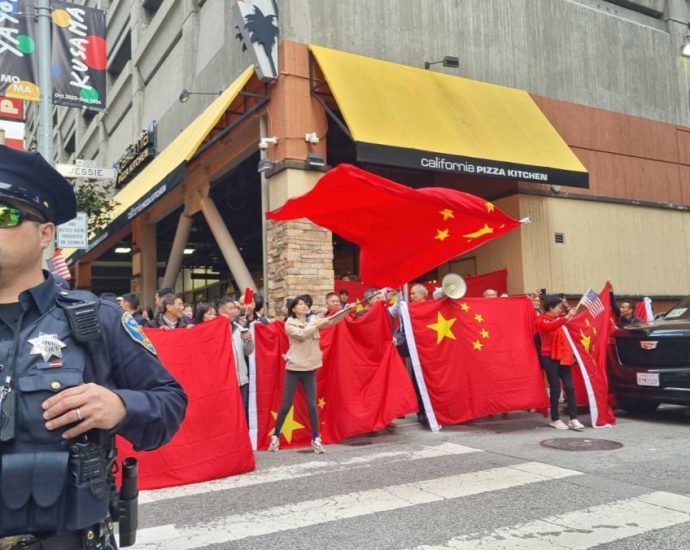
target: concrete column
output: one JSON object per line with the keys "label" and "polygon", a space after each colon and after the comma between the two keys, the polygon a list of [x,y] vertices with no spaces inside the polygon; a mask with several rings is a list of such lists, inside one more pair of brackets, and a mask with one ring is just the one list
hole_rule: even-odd
{"label": "concrete column", "polygon": [[230,270],[239,288],[243,290],[248,287],[257,290],[255,283],[236,245],[215,204],[211,198],[207,196],[200,199],[200,203],[202,212]]}
{"label": "concrete column", "polygon": [[162,286],[174,288],[176,280],[182,266],[184,254],[184,249],[187,244],[192,225],[192,219],[184,211],[180,216],[170,254],[167,263],[165,274],[163,279]]}

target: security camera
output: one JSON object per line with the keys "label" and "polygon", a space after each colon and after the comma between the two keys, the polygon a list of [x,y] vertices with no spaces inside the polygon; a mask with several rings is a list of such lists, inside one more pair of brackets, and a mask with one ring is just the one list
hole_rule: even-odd
{"label": "security camera", "polygon": [[305,141],[306,141],[312,145],[317,145],[320,141],[319,137],[318,137],[317,133],[313,132],[305,134]]}
{"label": "security camera", "polygon": [[278,141],[279,140],[275,137],[262,137],[260,140],[259,144],[259,148],[262,150],[267,150],[269,145],[276,145]]}

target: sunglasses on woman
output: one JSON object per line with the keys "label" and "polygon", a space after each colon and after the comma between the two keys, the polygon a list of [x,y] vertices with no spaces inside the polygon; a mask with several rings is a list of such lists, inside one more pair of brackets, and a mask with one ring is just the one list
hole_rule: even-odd
{"label": "sunglasses on woman", "polygon": [[15,207],[5,204],[0,204],[0,228],[10,228],[19,226],[24,221],[33,221],[43,223],[45,222],[41,217],[37,216]]}

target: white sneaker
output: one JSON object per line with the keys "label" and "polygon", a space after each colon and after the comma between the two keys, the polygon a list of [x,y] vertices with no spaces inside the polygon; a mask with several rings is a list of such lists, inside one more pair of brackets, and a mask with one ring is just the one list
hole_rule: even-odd
{"label": "white sneaker", "polygon": [[278,451],[280,447],[279,446],[279,437],[274,435],[272,437],[271,435],[270,445],[269,443],[268,451],[273,452]]}
{"label": "white sneaker", "polygon": [[313,439],[312,444],[312,448],[315,454],[321,454],[325,453],[325,451],[320,437],[317,437]]}
{"label": "white sneaker", "polygon": [[548,425],[552,427],[559,430],[566,430],[569,428],[568,427],[562,420],[558,419],[559,420],[551,421]]}
{"label": "white sneaker", "polygon": [[567,424],[567,428],[577,431],[583,431],[585,427],[578,419],[571,419]]}

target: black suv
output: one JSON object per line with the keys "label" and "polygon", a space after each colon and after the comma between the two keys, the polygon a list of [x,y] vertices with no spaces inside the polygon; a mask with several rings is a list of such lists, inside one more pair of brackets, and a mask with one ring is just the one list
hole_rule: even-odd
{"label": "black suv", "polygon": [[610,392],[616,396],[620,408],[633,412],[653,412],[661,402],[690,406],[690,296],[676,304],[660,319],[648,324],[632,325],[616,330],[614,336],[616,344],[609,347],[608,371]]}

